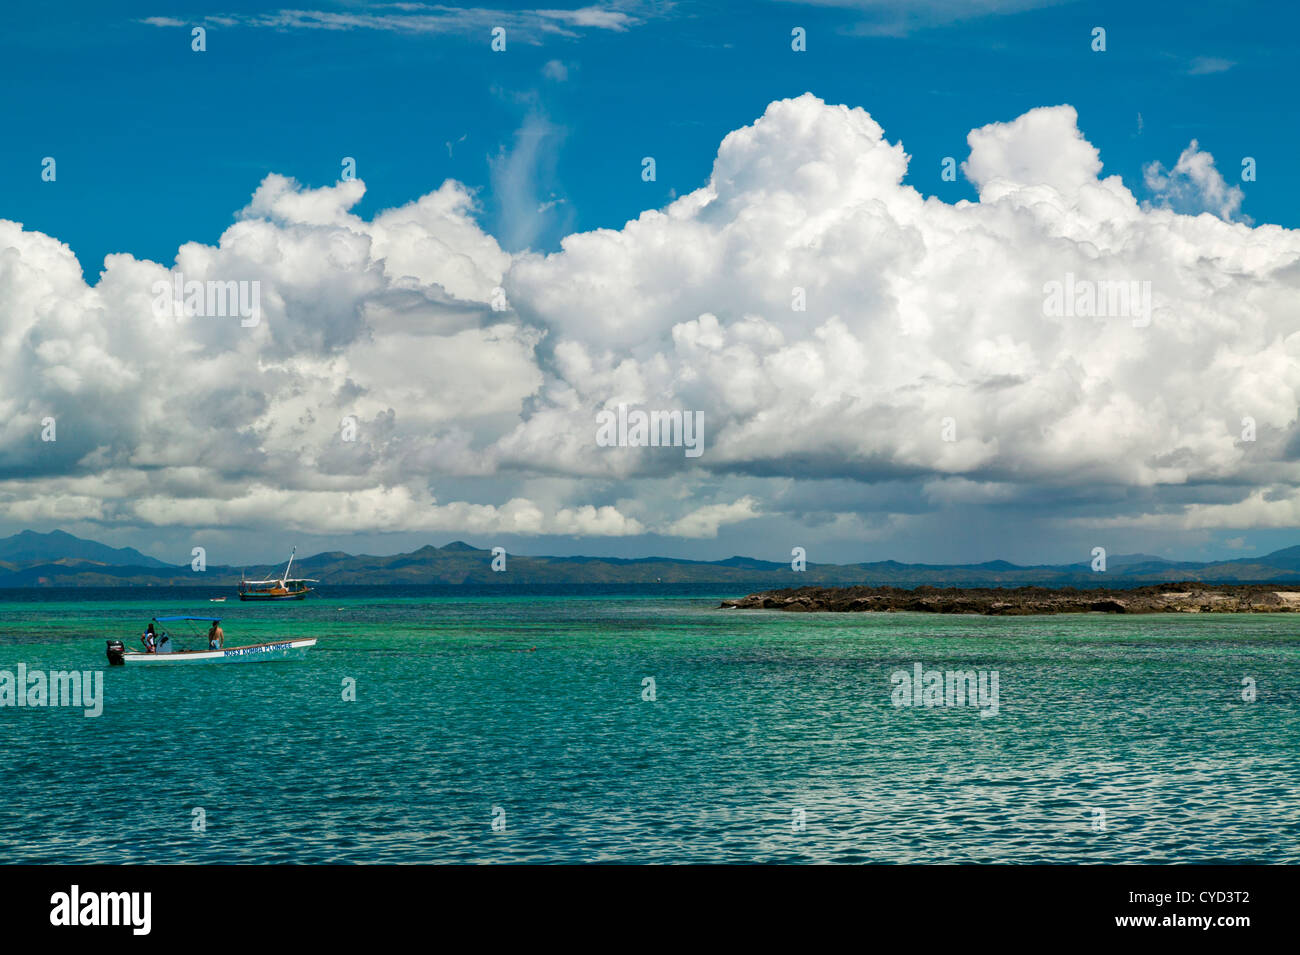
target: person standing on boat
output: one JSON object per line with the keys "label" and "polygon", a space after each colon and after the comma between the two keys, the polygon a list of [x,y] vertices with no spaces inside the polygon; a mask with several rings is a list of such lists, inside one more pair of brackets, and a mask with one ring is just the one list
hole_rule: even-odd
{"label": "person standing on boat", "polygon": [[224,643],[224,634],[219,621],[214,620],[209,631],[209,649],[214,650],[221,649]]}
{"label": "person standing on boat", "polygon": [[156,634],[154,625],[151,621],[147,626],[146,630],[142,637],[142,642],[144,645],[146,653],[154,653],[156,649]]}

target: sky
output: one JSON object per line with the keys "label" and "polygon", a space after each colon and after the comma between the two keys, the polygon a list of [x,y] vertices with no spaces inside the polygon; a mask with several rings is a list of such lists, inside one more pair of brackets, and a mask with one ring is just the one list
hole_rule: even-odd
{"label": "sky", "polygon": [[[814,561],[1087,561],[1092,548],[1191,559],[1248,557],[1298,543],[1297,448],[1300,137],[1292,96],[1300,14],[1272,4],[1000,2],[625,2],[579,7],[334,3],[292,10],[238,3],[73,4],[7,11],[0,54],[0,531],[61,529],[182,563],[201,544],[213,563],[272,561],[290,549],[388,553],[459,539],[520,553],[787,559],[797,545]],[[703,429],[698,456],[677,447],[603,446],[597,423],[620,406],[693,415]],[[177,281],[236,285],[257,320],[161,303],[157,288]]]}

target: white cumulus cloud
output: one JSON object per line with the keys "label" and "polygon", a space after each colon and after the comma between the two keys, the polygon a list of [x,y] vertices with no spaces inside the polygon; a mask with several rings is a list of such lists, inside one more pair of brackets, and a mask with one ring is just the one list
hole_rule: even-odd
{"label": "white cumulus cloud", "polygon": [[[0,219],[0,514],[11,522],[79,520],[126,527],[244,526],[379,532],[403,530],[621,537],[653,532],[700,540],[743,526],[887,528],[900,534],[927,513],[958,508],[1049,509],[1054,520],[1149,521],[1182,528],[1273,526],[1295,520],[1289,497],[1255,490],[1298,484],[1296,414],[1300,391],[1300,232],[1237,221],[1242,199],[1194,142],[1171,170],[1151,169],[1145,203],[1104,168],[1071,106],[1048,106],[971,131],[964,168],[980,199],[948,203],[905,185],[909,156],[865,110],[827,104],[809,94],[772,103],[758,120],[724,137],[706,185],[619,227],[569,235],[554,254],[510,253],[479,226],[473,192],[451,180],[415,202],[362,219],[352,211],[365,193],[361,179],[315,190],[269,175],[216,244],[188,243],[165,265],[114,254],[89,286],[71,249],[53,238]],[[176,270],[188,280],[259,282],[261,322],[156,314],[151,287]],[[619,406],[698,414],[704,449],[596,445],[596,412]],[[1148,318],[1044,307],[1047,287],[1068,280],[1077,288],[1123,282],[1150,289]],[[57,441],[40,440],[44,419],[57,421]]]}

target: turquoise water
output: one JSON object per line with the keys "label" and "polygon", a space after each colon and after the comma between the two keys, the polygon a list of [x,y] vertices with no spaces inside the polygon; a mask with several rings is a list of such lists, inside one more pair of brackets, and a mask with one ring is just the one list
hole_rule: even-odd
{"label": "turquoise water", "polygon": [[[717,610],[721,596],[488,595],[327,596],[291,605],[221,605],[118,593],[81,598],[0,600],[0,668],[103,669],[103,716],[62,708],[0,708],[0,858],[10,862],[1170,862],[1300,862],[1300,617],[1218,616],[980,618],[902,614],[836,616]],[[103,640],[119,635],[132,644],[151,615],[223,614],[228,645],[311,634],[322,642],[301,661],[163,668],[107,668]],[[971,707],[894,707],[890,674],[919,662],[928,668],[998,670],[999,712],[985,719]],[[1242,701],[1242,677],[1256,680],[1258,700]],[[344,678],[356,680],[356,702],[343,701]],[[655,679],[655,701],[642,700],[644,678]],[[195,809],[202,807],[207,829],[194,832]]]}

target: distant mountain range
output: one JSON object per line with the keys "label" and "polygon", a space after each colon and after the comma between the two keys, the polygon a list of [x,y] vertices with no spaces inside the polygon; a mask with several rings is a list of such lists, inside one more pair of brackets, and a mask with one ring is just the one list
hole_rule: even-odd
{"label": "distant mountain range", "polygon": [[0,567],[15,569],[42,563],[57,563],[84,562],[114,566],[169,567],[166,563],[141,553],[133,548],[115,548],[93,541],[79,538],[60,530],[44,534],[25,530],[17,534],[0,540]]}
{"label": "distant mountain range", "polygon": [[[412,552],[389,556],[350,555],[339,551],[322,553],[295,561],[293,575],[320,579],[320,589],[334,585],[638,583],[695,584],[776,587],[837,584],[982,587],[1037,585],[1051,587],[1129,587],[1171,581],[1230,583],[1278,582],[1300,583],[1300,545],[1263,556],[1216,562],[1177,562],[1142,554],[1110,556],[1105,573],[1092,572],[1087,560],[1076,564],[1021,566],[1002,561],[963,565],[906,564],[884,561],[843,565],[808,563],[804,572],[794,572],[789,563],[736,556],[715,562],[653,557],[630,559],[595,557],[507,556],[506,572],[493,572],[491,551],[456,540],[442,547],[426,546]],[[204,573],[166,563],[129,548],[115,548],[58,531],[45,534],[27,531],[0,540],[0,587],[153,586],[210,585],[220,592],[232,592],[244,568],[209,565]],[[246,567],[250,579],[282,572],[282,564]]]}

